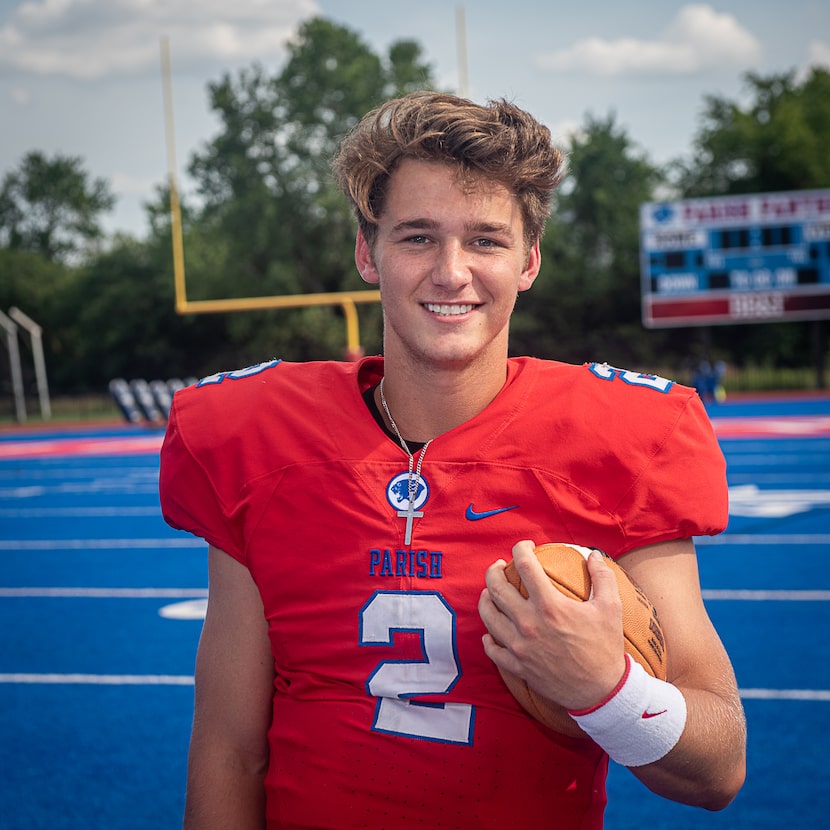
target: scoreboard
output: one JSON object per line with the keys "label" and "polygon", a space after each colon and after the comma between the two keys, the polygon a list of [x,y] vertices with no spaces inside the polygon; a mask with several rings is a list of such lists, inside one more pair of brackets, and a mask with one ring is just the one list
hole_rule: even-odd
{"label": "scoreboard", "polygon": [[642,321],[648,328],[789,321],[830,318],[830,190],[804,190],[641,204],[640,217]]}

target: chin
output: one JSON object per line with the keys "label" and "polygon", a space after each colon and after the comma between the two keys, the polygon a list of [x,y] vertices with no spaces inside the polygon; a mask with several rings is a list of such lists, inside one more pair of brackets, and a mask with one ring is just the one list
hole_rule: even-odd
{"label": "chin", "polygon": [[489,353],[488,349],[477,346],[461,346],[457,346],[440,349],[431,348],[426,350],[422,353],[420,362],[426,367],[432,367],[436,369],[455,370],[469,368],[487,359]]}

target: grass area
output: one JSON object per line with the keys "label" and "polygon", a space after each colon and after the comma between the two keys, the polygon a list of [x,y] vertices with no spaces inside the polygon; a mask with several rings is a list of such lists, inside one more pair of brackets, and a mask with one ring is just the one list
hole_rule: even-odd
{"label": "grass area", "polygon": [[[751,366],[740,368],[728,365],[723,383],[727,393],[753,393],[789,392],[825,394],[830,395],[830,388],[820,388],[815,368],[775,368]],[[688,371],[677,371],[670,368],[656,373],[686,385],[694,386],[693,373]],[[830,376],[825,380],[830,381]]]}
{"label": "grass area", "polygon": [[797,391],[819,391],[815,368],[774,369],[766,367],[749,367],[739,370],[727,368],[725,383],[726,391],[741,392]]}
{"label": "grass area", "polygon": [[[42,416],[39,402],[36,397],[27,399],[26,404],[27,417],[25,424],[29,426],[51,424],[75,423],[79,424],[103,421],[122,421],[123,417],[110,395],[91,395],[57,396],[50,399],[51,419],[45,420]],[[11,396],[3,396],[0,400],[0,425],[17,425],[14,403]]]}

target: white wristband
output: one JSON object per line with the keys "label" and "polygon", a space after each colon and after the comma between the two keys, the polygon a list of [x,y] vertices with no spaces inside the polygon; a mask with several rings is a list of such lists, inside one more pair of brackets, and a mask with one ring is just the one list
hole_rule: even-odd
{"label": "white wristband", "polygon": [[568,712],[578,724],[616,762],[625,766],[641,766],[658,760],[668,753],[678,742],[685,726],[687,713],[685,698],[677,687],[649,675],[642,666],[626,654],[627,670],[621,682],[606,700],[588,710]]}

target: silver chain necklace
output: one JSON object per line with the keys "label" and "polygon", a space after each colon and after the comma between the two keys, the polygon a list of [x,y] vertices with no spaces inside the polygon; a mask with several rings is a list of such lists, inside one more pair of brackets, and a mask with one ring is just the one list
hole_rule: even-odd
{"label": "silver chain necklace", "polygon": [[402,518],[407,518],[404,543],[408,546],[411,542],[413,519],[423,517],[423,511],[416,511],[414,506],[424,458],[428,447],[434,439],[430,439],[422,446],[416,467],[413,454],[397,426],[390,412],[383,390],[384,378],[382,378],[379,385],[379,394],[382,407],[396,436],[408,457],[408,499],[407,510],[398,510],[397,515]]}

